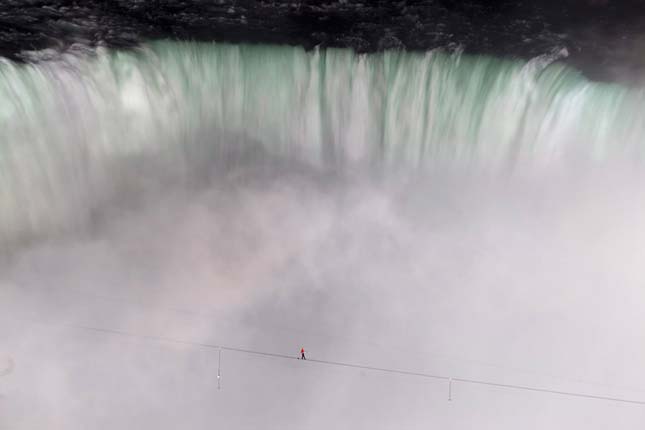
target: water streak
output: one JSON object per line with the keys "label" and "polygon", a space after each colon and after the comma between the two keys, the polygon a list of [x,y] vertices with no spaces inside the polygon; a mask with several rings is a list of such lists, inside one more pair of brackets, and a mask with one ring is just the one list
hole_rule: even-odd
{"label": "water streak", "polygon": [[[645,103],[644,91],[588,81],[574,71],[559,64],[544,64],[541,58],[527,63],[436,52],[410,53],[396,51],[366,55],[340,49],[306,52],[300,48],[167,42],[159,42],[135,51],[100,51],[89,57],[71,56],[30,65],[0,63],[0,243],[2,247],[47,233],[77,228],[96,215],[110,199],[132,185],[131,177],[146,171],[170,171],[171,181],[205,170],[222,168],[220,161],[237,162],[246,149],[257,157],[270,156],[296,158],[318,166],[368,165],[379,169],[402,165],[429,170],[440,164],[497,167],[526,161],[530,163],[563,162],[572,158],[603,161],[615,157],[642,158],[645,126],[640,113]],[[240,153],[231,158],[231,148]]]}

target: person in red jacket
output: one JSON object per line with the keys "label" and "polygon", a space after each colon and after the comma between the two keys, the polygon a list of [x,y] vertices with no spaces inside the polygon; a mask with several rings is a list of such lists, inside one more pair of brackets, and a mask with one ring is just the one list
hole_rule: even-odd
{"label": "person in red jacket", "polygon": [[302,347],[300,352],[301,354],[301,359],[306,360],[304,347]]}

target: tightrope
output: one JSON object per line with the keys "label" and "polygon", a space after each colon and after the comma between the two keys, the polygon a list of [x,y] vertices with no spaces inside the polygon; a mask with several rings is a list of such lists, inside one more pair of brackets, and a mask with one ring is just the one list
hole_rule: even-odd
{"label": "tightrope", "polygon": [[[543,393],[564,396],[624,403],[639,405],[645,405],[645,400],[640,400],[591,394],[569,391],[563,391],[546,388],[528,386],[524,385],[507,384],[489,381],[456,377],[397,369],[334,361],[311,359],[307,359],[306,362],[332,366],[343,367],[416,377],[469,384],[481,385],[499,388]],[[191,341],[160,336],[138,334],[122,330],[81,325],[69,324],[62,324],[63,327],[133,338],[159,342],[165,342],[190,346],[249,354],[259,356],[290,360],[298,360],[298,357],[290,355],[209,343]]]}

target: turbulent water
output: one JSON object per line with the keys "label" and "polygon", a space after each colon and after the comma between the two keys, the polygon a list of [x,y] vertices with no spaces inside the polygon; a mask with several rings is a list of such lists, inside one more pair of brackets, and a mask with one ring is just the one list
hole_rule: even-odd
{"label": "turbulent water", "polygon": [[[519,62],[447,52],[358,54],[344,49],[313,50],[276,46],[157,42],[129,50],[89,50],[73,55],[41,50],[31,64],[0,63],[0,257],[0,309],[0,428],[279,428],[595,428],[641,429],[645,414],[641,405],[461,383],[453,383],[450,403],[445,381],[319,364],[323,360],[639,401],[645,394],[642,263],[645,258],[645,197],[642,171],[645,91],[613,84],[593,83],[553,59],[566,53]],[[220,382],[218,351],[205,345],[222,345],[289,356],[306,347],[308,362],[225,351]]]}
{"label": "turbulent water", "polygon": [[123,188],[134,187],[123,178],[141,175],[143,169],[168,172],[172,181],[203,175],[247,157],[286,157],[337,170],[361,165],[382,170],[395,165],[427,170],[443,164],[491,168],[524,164],[567,162],[571,159],[603,161],[615,157],[641,158],[645,124],[639,114],[645,101],[643,90],[590,82],[571,69],[550,62],[555,58],[541,57],[528,62],[514,62],[433,51],[424,54],[396,51],[358,56],[350,50],[334,49],[306,52],[301,48],[167,42],[159,42],[131,51],[101,51],[74,56],[68,55],[29,65],[0,62],[0,237],[5,248],[53,232],[82,228]]}

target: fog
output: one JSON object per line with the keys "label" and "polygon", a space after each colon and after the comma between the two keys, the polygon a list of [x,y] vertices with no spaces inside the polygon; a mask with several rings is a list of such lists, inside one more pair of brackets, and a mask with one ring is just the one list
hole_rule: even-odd
{"label": "fog", "polygon": [[[645,295],[642,265],[645,255],[642,90],[593,83],[546,57],[523,63],[457,54],[392,52],[360,56],[347,50],[305,51],[299,48],[160,42],[129,52],[102,51],[29,65],[0,64],[0,429],[310,429],[347,428],[642,429],[645,422],[644,404],[569,396],[555,391],[645,402]],[[549,393],[464,382],[465,379],[554,391]],[[295,360],[303,346],[309,360]]]}
{"label": "fog", "polygon": [[[218,350],[171,340],[228,346],[296,357],[303,346],[309,358],[637,400],[645,400],[644,292],[642,269],[645,245],[643,173],[624,165],[527,167],[520,172],[493,173],[451,168],[428,173],[392,172],[378,175],[361,170],[330,171],[291,161],[284,163],[248,161],[214,175],[198,186],[149,187],[111,202],[108,214],[87,231],[56,236],[21,249],[5,262],[1,274],[1,356],[8,368],[0,380],[0,427],[9,429],[134,428],[315,428],[533,428],[638,429],[645,423],[645,406],[453,382],[451,402],[446,381],[228,351],[222,351],[220,390],[218,386]],[[82,327],[118,330],[135,336],[86,330]],[[136,180],[164,184],[164,180],[143,175]]]}

